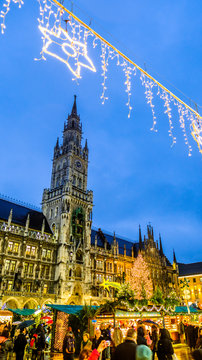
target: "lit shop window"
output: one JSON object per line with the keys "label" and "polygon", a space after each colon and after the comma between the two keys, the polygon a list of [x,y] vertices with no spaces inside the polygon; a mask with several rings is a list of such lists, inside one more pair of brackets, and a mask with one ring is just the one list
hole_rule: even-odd
{"label": "lit shop window", "polygon": [[107,266],[107,270],[108,272],[112,272],[112,263],[109,263],[108,261]]}
{"label": "lit shop window", "polygon": [[43,294],[47,294],[48,286],[47,284],[44,284],[43,290]]}
{"label": "lit shop window", "polygon": [[10,266],[10,260],[6,260],[5,263],[5,270],[8,271]]}
{"label": "lit shop window", "polygon": [[13,242],[9,242],[8,245],[8,251],[12,251],[13,249]]}
{"label": "lit shop window", "polygon": [[36,247],[32,246],[31,251],[31,255],[34,256],[36,255]]}
{"label": "lit shop window", "polygon": [[18,253],[19,247],[19,243],[15,243],[13,248],[13,252],[16,253]]}
{"label": "lit shop window", "polygon": [[45,258],[46,257],[46,253],[47,253],[46,249],[42,249],[42,257]]}
{"label": "lit shop window", "polygon": [[103,280],[103,275],[101,274],[96,274],[96,278],[99,283],[101,283]]}
{"label": "lit shop window", "polygon": [[14,272],[15,270],[16,265],[16,261],[11,261],[10,267],[10,271]]}
{"label": "lit shop window", "polygon": [[33,270],[34,266],[33,264],[29,264],[29,274],[32,275],[33,274]]}
{"label": "lit shop window", "polygon": [[7,290],[12,290],[13,286],[13,282],[14,281],[10,280],[8,282]]}
{"label": "lit shop window", "polygon": [[113,281],[113,277],[111,275],[107,275],[106,278],[106,280],[111,281],[109,282]]}
{"label": "lit shop window", "polygon": [[103,270],[103,261],[99,260],[97,260],[96,263],[96,268],[99,270]]}
{"label": "lit shop window", "polygon": [[29,292],[31,291],[31,283],[26,283],[25,288],[26,291]]}
{"label": "lit shop window", "polygon": [[26,247],[26,255],[30,255],[31,251],[31,247],[32,246],[28,245]]}
{"label": "lit shop window", "polygon": [[28,263],[24,263],[24,273],[27,273],[28,271]]}

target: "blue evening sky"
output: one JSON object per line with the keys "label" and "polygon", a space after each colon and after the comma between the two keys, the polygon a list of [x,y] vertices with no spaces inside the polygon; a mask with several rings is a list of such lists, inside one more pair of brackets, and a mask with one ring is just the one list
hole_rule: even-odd
{"label": "blue evening sky", "polygon": [[[88,187],[94,191],[93,226],[119,234],[133,240],[138,240],[138,228],[140,223],[144,236],[147,224],[152,223],[156,240],[161,232],[164,251],[171,261],[174,247],[179,262],[202,261],[202,170],[202,156],[192,138],[187,124],[188,137],[194,154],[189,158],[176,112],[173,117],[174,133],[178,139],[176,145],[171,148],[171,140],[168,134],[168,119],[164,113],[163,104],[156,100],[157,133],[150,131],[152,124],[151,108],[146,104],[143,89],[137,76],[133,81],[131,103],[133,108],[131,118],[127,118],[127,96],[125,92],[123,70],[110,61],[107,83],[107,95],[110,99],[102,106],[100,98],[102,91],[101,65],[97,48],[89,47],[89,54],[97,69],[95,74],[86,69],[82,70],[82,79],[76,83],[65,65],[47,56],[47,61],[33,61],[39,55],[41,48],[41,39],[37,25],[38,5],[36,0],[25,0],[21,10],[13,3],[6,20],[7,27],[4,35],[0,36],[0,118],[1,125],[0,142],[1,163],[0,182],[0,193],[39,206],[41,201],[43,189],[50,186],[52,152],[58,135],[62,141],[63,124],[72,107],[73,95],[77,94],[77,105],[83,126],[84,138],[88,138],[88,144],[90,149]],[[73,11],[96,30],[142,67],[177,94],[182,95],[169,84],[171,84],[202,106],[201,92],[202,69],[201,65],[202,1],[179,0],[109,1],[78,0],[73,7]],[[66,0],[66,6],[71,4]]]}

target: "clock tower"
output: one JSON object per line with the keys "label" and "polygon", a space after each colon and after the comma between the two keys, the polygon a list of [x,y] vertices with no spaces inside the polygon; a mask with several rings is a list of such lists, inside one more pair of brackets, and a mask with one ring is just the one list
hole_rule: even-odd
{"label": "clock tower", "polygon": [[90,257],[91,233],[93,198],[93,192],[87,190],[88,160],[88,150],[87,139],[83,148],[82,145],[82,125],[80,121],[80,117],[77,113],[76,95],[74,98],[74,102],[71,113],[64,124],[63,137],[62,145],[59,144],[58,138],[54,150],[50,189],[45,189],[43,195],[42,206],[44,214],[47,218],[50,226],[55,235],[56,240],[59,244],[57,259],[57,270],[55,275],[55,279],[58,284],[58,294],[62,302],[69,303],[82,304],[84,300],[83,295],[88,289],[91,281],[90,266]]}

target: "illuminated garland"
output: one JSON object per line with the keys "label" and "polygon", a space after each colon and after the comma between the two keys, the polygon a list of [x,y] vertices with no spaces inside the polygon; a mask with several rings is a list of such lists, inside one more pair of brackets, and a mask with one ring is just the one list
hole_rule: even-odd
{"label": "illuminated garland", "polygon": [[133,307],[129,307],[128,303],[127,302],[123,302],[122,305],[124,305],[127,309],[129,311],[136,311],[140,312],[145,311],[150,312],[154,311],[159,312],[163,311],[167,313],[169,312],[173,312],[175,311],[175,307],[170,306],[167,308],[166,309],[163,305],[156,307],[158,306],[153,305],[152,307],[147,307],[147,305],[142,305],[144,306],[140,307],[137,305],[136,305]]}
{"label": "illuminated garland", "polygon": [[1,27],[1,31],[3,35],[4,33],[5,28],[6,30],[5,20],[6,16],[8,13],[10,9],[11,2],[16,3],[14,4],[18,4],[18,7],[21,8],[21,7],[24,3],[23,0],[5,0],[5,3],[4,1],[3,6],[4,10],[1,10],[0,15],[0,17],[2,18]]}
{"label": "illuminated garland", "polygon": [[[178,111],[180,126],[183,133],[185,143],[188,148],[188,155],[191,156],[192,150],[188,140],[185,121],[187,122],[192,136],[196,142],[201,153],[202,153],[202,117],[192,108],[171,92],[135,63],[97,33],[67,9],[58,0],[37,0],[40,8],[40,16],[38,20],[43,42],[40,60],[46,60],[45,54],[51,56],[64,63],[73,75],[73,80],[81,78],[81,69],[86,68],[96,73],[96,69],[88,54],[87,50],[90,45],[89,36],[91,36],[92,44],[93,48],[100,44],[100,52],[102,75],[102,91],[101,98],[103,105],[108,98],[106,93],[107,89],[107,76],[109,60],[117,59],[116,65],[122,67],[125,78],[124,83],[127,96],[128,117],[130,117],[132,108],[131,103],[131,98],[132,76],[139,72],[141,82],[145,89],[145,94],[146,100],[151,109],[153,121],[151,130],[156,131],[156,115],[154,107],[154,96],[160,97],[164,104],[164,113],[167,114],[169,123],[169,135],[172,140],[172,147],[176,142],[176,138],[173,133],[172,109],[174,105]],[[5,18],[9,11],[12,2],[21,7],[23,0],[4,0],[3,6],[4,10],[1,10],[0,15],[2,19],[1,26],[1,32],[4,33],[5,27]],[[66,29],[61,28],[64,13],[67,13],[69,17],[66,21]]]}

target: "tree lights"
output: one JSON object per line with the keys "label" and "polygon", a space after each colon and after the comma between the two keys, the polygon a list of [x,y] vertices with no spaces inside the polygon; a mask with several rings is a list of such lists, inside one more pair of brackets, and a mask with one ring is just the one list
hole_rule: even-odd
{"label": "tree lights", "polygon": [[[162,99],[164,106],[164,113],[168,115],[169,129],[168,131],[172,141],[171,147],[176,143],[176,138],[173,131],[173,110],[175,107],[178,113],[179,121],[183,134],[185,143],[188,148],[188,155],[191,156],[192,149],[188,139],[187,128],[198,145],[200,153],[202,153],[202,118],[198,112],[184,102],[154,78],[102,37],[66,8],[58,0],[37,0],[40,9],[39,24],[39,29],[41,32],[43,41],[41,55],[41,59],[46,60],[45,54],[51,56],[64,63],[74,76],[73,80],[81,78],[81,72],[83,67],[96,73],[96,69],[88,54],[88,49],[90,46],[99,48],[101,64],[100,65],[102,72],[102,89],[101,100],[103,105],[108,98],[107,93],[107,77],[109,61],[123,69],[125,79],[124,83],[127,96],[128,117],[130,117],[132,108],[131,102],[132,90],[132,79],[133,75],[138,75],[145,90],[145,97],[147,102],[151,109],[153,121],[151,130],[156,131],[156,123],[157,114],[155,110],[154,99],[156,97]],[[5,19],[10,9],[11,3],[18,4],[19,8],[23,4],[23,0],[4,0],[3,7],[0,14],[1,20],[1,32],[4,33],[5,27]],[[65,20],[66,26],[66,30],[62,26],[62,17],[66,12],[69,17]],[[93,41],[88,41],[90,36]]]}
{"label": "tree lights", "polygon": [[153,284],[151,278],[150,272],[146,263],[141,254],[140,253],[136,259],[135,259],[133,267],[131,269],[131,273],[129,283],[131,287],[131,288],[135,293],[135,297],[139,300],[145,299],[149,299],[152,297],[153,293]]}

